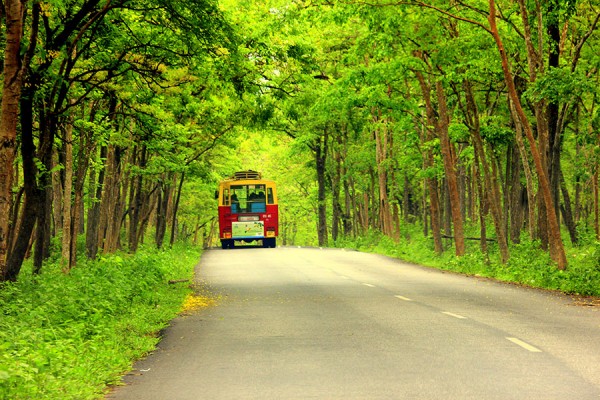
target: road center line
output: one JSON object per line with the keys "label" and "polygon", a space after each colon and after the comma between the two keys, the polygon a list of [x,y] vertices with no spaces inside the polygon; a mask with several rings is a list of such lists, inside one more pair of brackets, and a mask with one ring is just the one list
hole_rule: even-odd
{"label": "road center line", "polygon": [[541,352],[543,351],[517,338],[511,337],[506,337],[506,339],[519,346],[531,352]]}
{"label": "road center line", "polygon": [[459,319],[467,319],[467,317],[457,314],[450,312],[442,312],[443,314]]}
{"label": "road center line", "polygon": [[376,286],[368,283],[362,283],[362,285],[370,287],[374,287]]}
{"label": "road center line", "polygon": [[401,300],[408,301],[413,301],[412,299],[399,295],[397,295],[393,296]]}

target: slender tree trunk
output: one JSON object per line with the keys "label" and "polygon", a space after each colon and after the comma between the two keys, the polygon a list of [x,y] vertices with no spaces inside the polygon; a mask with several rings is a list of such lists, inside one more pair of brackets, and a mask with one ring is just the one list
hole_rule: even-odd
{"label": "slender tree trunk", "polygon": [[446,97],[443,88],[442,83],[438,81],[436,84],[439,112],[438,125],[438,134],[440,138],[442,153],[442,157],[448,186],[448,190],[454,234],[455,250],[457,256],[461,256],[465,254],[465,248],[463,224],[458,186],[456,172],[456,163],[448,133],[449,117],[446,101]]}
{"label": "slender tree trunk", "polygon": [[77,262],[77,238],[79,233],[83,233],[86,231],[82,227],[82,223],[84,219],[83,188],[84,188],[85,178],[89,164],[89,155],[94,144],[88,142],[91,140],[85,138],[84,132],[81,132],[80,135],[77,166],[74,183],[74,197],[72,229],[71,236],[72,236],[70,253],[71,259],[71,267],[75,266]]}
{"label": "slender tree trunk", "polygon": [[63,158],[58,150],[54,149],[53,152],[52,184],[52,186],[57,190],[53,190],[53,204],[57,204],[57,207],[53,207],[53,228],[54,226],[53,235],[57,235],[57,231],[62,231],[63,227],[63,211],[61,206],[63,203],[63,198],[64,190],[62,190],[63,186],[63,180],[61,177],[61,169],[56,167],[61,164],[60,159]]}
{"label": "slender tree trunk", "polygon": [[532,240],[536,237],[535,230],[535,215],[536,199],[533,178],[533,174],[530,167],[526,148],[523,139],[523,128],[515,109],[513,102],[509,99],[509,106],[513,120],[515,124],[515,131],[516,133],[515,138],[520,156],[526,183],[527,205],[527,219],[528,233],[531,240]]}
{"label": "slender tree trunk", "polygon": [[[163,182],[161,185],[161,190],[159,190],[158,204],[156,226],[156,231],[155,240],[157,248],[162,248],[163,243],[166,232],[167,220],[168,209],[171,187],[170,185],[165,185]],[[168,182],[167,177],[164,182]]]}
{"label": "slender tree trunk", "polygon": [[73,119],[70,115],[65,131],[64,143],[65,149],[65,162],[64,169],[65,173],[63,202],[62,206],[63,222],[62,251],[62,258],[61,263],[63,272],[68,273],[72,266],[72,243],[73,239],[72,234],[72,207],[71,207],[73,175],[73,148],[72,139]]}
{"label": "slender tree trunk", "polygon": [[593,212],[594,230],[596,234],[596,239],[600,241],[600,205],[599,192],[598,181],[599,181],[598,177],[599,173],[597,166],[592,178],[592,185],[593,207]]}
{"label": "slender tree trunk", "polygon": [[564,205],[561,206],[561,212],[563,216],[566,226],[567,226],[572,244],[576,245],[578,242],[578,240],[575,223],[573,217],[570,197],[568,192],[562,171],[560,171],[560,186],[562,193],[564,201]]}
{"label": "slender tree trunk", "polygon": [[110,253],[116,251],[118,247],[120,230],[122,219],[122,212],[120,184],[121,176],[121,167],[122,149],[113,145],[109,145],[107,155],[107,169],[101,203],[101,221],[100,232],[98,237],[99,241],[98,247],[103,249],[103,253]]}
{"label": "slender tree trunk", "polygon": [[170,244],[171,248],[174,245],[176,229],[177,214],[181,195],[182,187],[184,182],[185,176],[185,172],[181,172],[180,180],[179,183],[176,195],[176,198],[173,207],[173,213],[171,233],[170,240]]}
{"label": "slender tree trunk", "polygon": [[341,155],[339,149],[334,149],[333,151],[334,171],[331,178],[332,194],[332,227],[331,231],[332,239],[335,243],[337,241],[339,234],[340,221],[342,220],[342,208],[340,204],[341,180]]}
{"label": "slender tree trunk", "polygon": [[[99,242],[99,236],[104,234],[100,229],[102,192],[104,184],[105,166],[99,171],[97,183],[95,169],[91,169],[89,176],[89,192],[92,197],[92,204],[88,210],[86,234],[86,255],[88,259],[93,259],[97,257]],[[107,149],[105,145],[100,148],[100,158],[105,160]]]}
{"label": "slender tree trunk", "polygon": [[510,173],[508,185],[509,194],[510,226],[510,240],[514,243],[520,243],[520,237],[523,226],[524,214],[524,210],[522,198],[523,194],[523,187],[521,182],[522,164],[517,146],[510,146],[509,152],[507,156],[510,157],[512,168],[510,168]]}
{"label": "slender tree trunk", "polygon": [[34,228],[38,220],[38,217],[43,204],[41,203],[42,195],[36,181],[37,173],[36,154],[33,134],[32,93],[30,93],[30,88],[27,88],[20,99],[21,103],[21,155],[23,166],[23,177],[25,197],[19,222],[19,229],[16,233],[16,237],[7,262],[4,278],[11,281],[16,281],[18,275],[21,269],[22,264],[29,248]]}
{"label": "slender tree trunk", "polygon": [[[41,197],[40,202],[42,206],[39,212],[36,231],[35,250],[33,264],[33,271],[36,275],[41,272],[43,261],[50,256],[51,222],[53,191],[51,178],[50,174],[41,174],[38,180],[40,189],[39,193]],[[52,156],[55,134],[58,125],[57,116],[53,114],[45,116],[46,122],[41,124],[38,153],[37,157],[47,171],[52,170]]]}
{"label": "slender tree trunk", "polygon": [[380,227],[383,234],[392,237],[392,220],[388,195],[388,170],[387,163],[388,141],[388,133],[383,120],[382,122],[377,114],[379,111],[375,109],[372,111],[374,120],[379,123],[375,130],[374,134],[376,143],[376,157],[378,181],[379,193],[379,211]]}
{"label": "slender tree trunk", "polygon": [[[427,175],[426,181],[430,199],[430,206],[431,228],[434,241],[434,249],[437,254],[443,253],[443,245],[441,235],[441,227],[440,204],[438,192],[438,185],[437,178]],[[425,129],[424,142],[429,143],[434,139],[434,135],[430,128],[437,124],[430,96],[430,88],[425,81],[424,77],[420,71],[415,71],[426,106],[426,113],[428,125]],[[424,169],[427,170],[434,167],[434,158],[430,146],[427,146],[426,153],[424,157]]]}
{"label": "slender tree trunk", "polygon": [[327,246],[328,242],[327,222],[326,203],[326,182],[325,178],[326,170],[326,161],[328,141],[328,130],[324,128],[324,134],[318,138],[319,142],[315,144],[315,149],[314,147],[316,165],[318,192],[318,242],[319,246]]}
{"label": "slender tree trunk", "polygon": [[509,258],[509,252],[505,226],[503,222],[500,191],[497,175],[493,171],[489,164],[485,153],[484,146],[480,131],[479,111],[473,95],[472,88],[470,83],[467,79],[464,84],[468,115],[471,122],[471,135],[477,158],[482,167],[484,186],[483,192],[486,196],[486,208],[489,207],[491,212],[500,253],[501,263],[506,263]]}
{"label": "slender tree trunk", "polygon": [[[132,187],[130,191],[130,215],[129,238],[129,251],[134,252],[137,250],[139,242],[139,236],[138,232],[140,228],[140,221],[143,205],[143,176],[139,174],[134,178],[132,180]],[[145,145],[142,146],[139,156],[139,162],[138,162],[140,169],[144,169],[146,167],[147,155],[147,150]]]}
{"label": "slender tree trunk", "polygon": [[480,165],[482,165],[480,152],[476,150],[474,154],[474,177],[476,181],[476,185],[480,204],[480,211],[479,215],[480,225],[480,249],[482,253],[486,254],[488,250],[487,245],[487,233],[486,218],[488,206],[487,207],[488,198],[485,194],[485,182],[482,183],[482,179],[480,175]]}
{"label": "slender tree trunk", "polygon": [[515,88],[513,76],[510,70],[507,57],[496,24],[495,0],[489,0],[489,7],[490,13],[488,19],[492,34],[496,42],[501,58],[504,75],[509,94],[525,131],[526,136],[529,142],[530,148],[534,161],[543,198],[545,204],[548,223],[548,230],[550,242],[550,254],[552,259],[556,262],[559,269],[564,270],[568,264],[561,236],[560,235],[560,229],[556,215],[554,211],[554,205],[549,180],[541,158],[540,151],[535,141],[532,130],[526,115],[522,107]]}
{"label": "slender tree trunk", "polygon": [[24,3],[20,0],[4,0],[4,20],[5,24],[3,76],[2,99],[0,109],[0,279],[16,280],[15,271],[9,272],[7,264],[10,239],[10,215],[12,200],[12,189],[14,174],[14,162],[16,155],[16,136],[23,76],[20,51],[23,32],[23,23]]}

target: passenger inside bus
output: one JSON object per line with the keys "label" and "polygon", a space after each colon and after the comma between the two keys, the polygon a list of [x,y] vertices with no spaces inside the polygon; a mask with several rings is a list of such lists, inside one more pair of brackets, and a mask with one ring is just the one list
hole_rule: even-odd
{"label": "passenger inside bus", "polygon": [[239,201],[236,194],[234,192],[231,197],[231,212],[234,213],[239,213],[240,211]]}
{"label": "passenger inside bus", "polygon": [[249,202],[250,212],[265,212],[266,210],[265,197],[264,191],[260,190],[259,189],[258,194],[255,190],[249,197]]}

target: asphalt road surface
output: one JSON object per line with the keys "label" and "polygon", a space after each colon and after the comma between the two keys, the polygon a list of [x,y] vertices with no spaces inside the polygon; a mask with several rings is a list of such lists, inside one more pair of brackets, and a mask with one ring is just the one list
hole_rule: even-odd
{"label": "asphalt road surface", "polygon": [[140,363],[107,398],[112,400],[327,399],[528,399],[600,399],[600,309],[580,305],[570,297],[409,265],[386,257],[350,251],[288,248],[265,248],[205,251],[197,268],[197,280],[212,290],[218,298],[217,305],[174,320],[156,351]]}

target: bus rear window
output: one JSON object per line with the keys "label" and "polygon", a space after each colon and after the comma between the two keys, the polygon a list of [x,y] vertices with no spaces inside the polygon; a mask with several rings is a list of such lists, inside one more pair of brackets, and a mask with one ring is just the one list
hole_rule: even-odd
{"label": "bus rear window", "polygon": [[243,213],[264,212],[266,211],[265,200],[265,185],[231,185],[231,199],[232,213]]}

